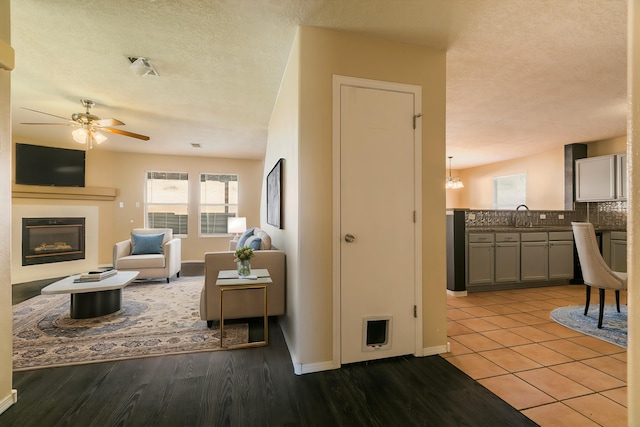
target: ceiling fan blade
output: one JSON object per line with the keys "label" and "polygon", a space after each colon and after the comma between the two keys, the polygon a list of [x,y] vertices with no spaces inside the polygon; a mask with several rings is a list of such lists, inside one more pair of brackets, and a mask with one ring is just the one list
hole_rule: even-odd
{"label": "ceiling fan blade", "polygon": [[53,114],[48,113],[32,109],[24,107],[20,107],[22,108],[26,110],[27,110],[55,117],[63,120],[68,121],[69,119],[68,117],[64,117]]}
{"label": "ceiling fan blade", "polygon": [[151,138],[150,137],[143,135],[130,132],[118,129],[110,128],[106,127],[102,127],[98,129],[113,133],[131,137],[147,141]]}
{"label": "ceiling fan blade", "polygon": [[126,124],[121,121],[116,119],[110,118],[108,119],[102,119],[95,121],[95,125],[98,126],[102,127],[107,126],[121,126]]}
{"label": "ceiling fan blade", "polygon": [[72,123],[21,123],[19,124],[28,125],[49,125],[68,126],[73,126],[78,124]]}

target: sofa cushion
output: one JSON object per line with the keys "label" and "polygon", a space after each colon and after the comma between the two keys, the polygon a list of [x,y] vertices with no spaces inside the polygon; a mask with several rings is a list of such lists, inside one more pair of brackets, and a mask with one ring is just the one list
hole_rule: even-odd
{"label": "sofa cushion", "polygon": [[131,253],[132,255],[155,254],[162,254],[163,250],[162,245],[164,237],[164,233],[160,234],[132,234],[132,239],[133,249]]}
{"label": "sofa cushion", "polygon": [[165,268],[165,259],[164,255],[160,254],[149,254],[147,255],[132,255],[121,258],[117,260],[116,269],[135,269],[158,268]]}
{"label": "sofa cushion", "polygon": [[255,230],[255,227],[252,227],[246,231],[242,234],[238,240],[238,243],[236,244],[236,248],[244,248],[246,245],[247,239],[252,236],[253,236],[253,230]]}
{"label": "sofa cushion", "polygon": [[256,228],[254,231],[254,236],[261,239],[260,250],[268,250],[272,249],[271,243],[271,239],[270,237],[264,230]]}

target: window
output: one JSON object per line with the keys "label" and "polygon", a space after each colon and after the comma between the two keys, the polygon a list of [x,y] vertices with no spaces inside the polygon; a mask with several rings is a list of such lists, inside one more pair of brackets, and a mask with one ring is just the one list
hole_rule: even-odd
{"label": "window", "polygon": [[526,203],[526,174],[519,174],[500,177],[495,177],[493,185],[494,189],[494,209],[515,209],[518,205]]}
{"label": "window", "polygon": [[175,235],[187,235],[188,211],[188,174],[176,172],[163,172],[153,171],[147,172],[146,183],[146,218],[147,222],[146,226],[150,228],[172,228]]}
{"label": "window", "polygon": [[227,234],[227,218],[237,216],[238,208],[238,175],[228,174],[210,174],[202,173],[200,176],[200,235]]}

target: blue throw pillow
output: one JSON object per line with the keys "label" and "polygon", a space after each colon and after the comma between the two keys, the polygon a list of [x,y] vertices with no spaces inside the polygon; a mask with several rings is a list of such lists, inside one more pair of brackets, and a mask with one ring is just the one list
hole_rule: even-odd
{"label": "blue throw pillow", "polygon": [[246,245],[250,248],[255,251],[260,250],[260,247],[262,242],[261,238],[255,236],[247,240]]}
{"label": "blue throw pillow", "polygon": [[153,254],[162,254],[163,252],[162,244],[164,237],[164,233],[159,234],[132,234],[133,249],[131,255]]}
{"label": "blue throw pillow", "polygon": [[240,248],[244,247],[246,240],[253,235],[255,227],[252,227],[244,232],[237,242],[236,248]]}

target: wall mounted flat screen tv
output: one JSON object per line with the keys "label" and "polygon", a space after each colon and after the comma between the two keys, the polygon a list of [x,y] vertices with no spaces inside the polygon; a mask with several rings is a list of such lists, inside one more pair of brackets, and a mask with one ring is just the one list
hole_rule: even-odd
{"label": "wall mounted flat screen tv", "polygon": [[75,187],[85,187],[85,151],[42,146],[36,145],[16,143],[16,172],[15,180],[16,184],[48,186]]}

